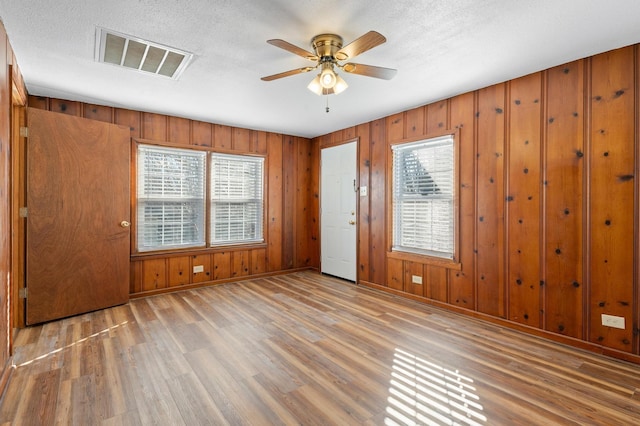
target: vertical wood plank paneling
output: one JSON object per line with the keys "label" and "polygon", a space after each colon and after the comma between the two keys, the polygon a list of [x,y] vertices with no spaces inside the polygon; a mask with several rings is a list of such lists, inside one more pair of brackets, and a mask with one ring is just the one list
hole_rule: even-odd
{"label": "vertical wood plank paneling", "polygon": [[82,115],[82,105],[78,102],[59,99],[51,99],[49,105],[50,111],[65,114],[81,117]]}
{"label": "vertical wood plank paneling", "polygon": [[380,119],[371,123],[370,134],[370,173],[369,197],[370,203],[369,237],[370,247],[370,281],[375,284],[386,285],[387,275],[385,270],[386,262],[386,219],[386,178],[387,172],[386,158],[389,147],[385,140],[385,119]]}
{"label": "vertical wood plank paneling", "polygon": [[309,160],[309,196],[307,200],[307,211],[306,216],[309,235],[309,241],[307,249],[307,256],[309,259],[306,266],[320,269],[320,263],[320,187],[320,148],[318,144],[308,140],[303,140],[303,143],[307,145],[310,153]]}
{"label": "vertical wood plank paneling", "polygon": [[174,117],[170,116],[168,119],[168,141],[178,144],[186,145],[191,144],[191,121],[187,119],[178,117]]}
{"label": "vertical wood plank paneling", "polygon": [[141,261],[132,261],[130,265],[130,294],[134,294],[139,293],[143,291],[143,268],[142,270],[143,262]]}
{"label": "vertical wood plank paneling", "polygon": [[283,187],[283,269],[290,269],[294,267],[295,257],[295,231],[297,230],[296,223],[295,207],[296,179],[295,172],[297,168],[296,160],[297,160],[295,145],[295,138],[291,136],[285,136],[283,140],[283,174],[284,178]]}
{"label": "vertical wood plank paneling", "polygon": [[235,278],[235,277],[239,277],[248,276],[250,273],[250,256],[248,250],[239,250],[231,253],[231,259],[232,263],[231,270],[231,276]]}
{"label": "vertical wood plank paneling", "polygon": [[448,106],[448,101],[444,100],[433,104],[429,104],[426,108],[426,134],[433,133],[442,131],[447,128]]}
{"label": "vertical wood plank paneling", "polygon": [[449,271],[449,303],[469,309],[475,309],[475,229],[476,222],[475,209],[475,191],[476,187],[475,162],[476,154],[474,124],[474,92],[452,98],[450,105],[450,113],[451,127],[458,130],[459,138],[457,142],[459,151],[458,192],[459,208],[458,212],[459,222],[459,236],[457,240],[459,247],[459,260],[462,266],[460,271],[453,270]]}
{"label": "vertical wood plank paneling", "polygon": [[441,302],[446,302],[448,297],[447,291],[448,287],[448,274],[446,269],[441,267],[430,265],[424,265],[424,272],[426,283],[425,295],[429,298]]}
{"label": "vertical wood plank paneling", "polygon": [[114,119],[113,115],[114,109],[110,107],[98,105],[88,104],[83,104],[83,117],[88,119],[105,122],[112,123]]}
{"label": "vertical wood plank paneling", "polygon": [[114,123],[120,125],[124,125],[129,127],[131,136],[133,138],[137,138],[141,137],[141,113],[136,111],[131,110],[119,109],[114,110]]}
{"label": "vertical wood plank paneling", "polygon": [[357,127],[350,127],[343,130],[343,141],[349,141],[355,139],[357,134]]}
{"label": "vertical wood plank paneling", "polygon": [[541,328],[540,222],[541,138],[541,72],[510,81],[510,121],[508,142],[509,146],[508,168],[507,217],[508,238],[507,245],[508,273],[507,278],[509,299],[508,304],[508,319]]}
{"label": "vertical wood plank paneling", "polygon": [[342,135],[344,134],[344,130],[338,130],[328,135],[328,138],[326,142],[328,146],[342,143],[345,139],[346,138]]}
{"label": "vertical wood plank paneling", "polygon": [[477,308],[479,312],[499,317],[505,317],[504,247],[504,170],[505,84],[500,84],[478,91],[477,128],[477,264]]}
{"label": "vertical wood plank paneling", "polygon": [[268,136],[267,132],[261,131],[254,132],[255,153],[266,155],[267,153],[267,144]]}
{"label": "vertical wood plank paneling", "polygon": [[386,118],[386,124],[387,134],[386,139],[388,143],[392,143],[400,141],[404,139],[404,113],[397,113]]}
{"label": "vertical wood plank paneling", "polygon": [[[20,328],[25,327],[25,310],[24,301],[19,296],[20,289],[24,288],[26,272],[26,264],[19,254],[25,253],[26,245],[26,224],[24,218],[20,217],[17,207],[27,205],[26,196],[27,138],[20,135],[20,128],[27,125],[27,109],[21,104],[23,99],[21,95],[12,94],[12,107],[9,149],[9,154],[11,158],[9,175],[7,181],[11,188],[11,233],[10,250],[12,254],[10,266],[11,275],[8,301],[10,305],[13,327]],[[14,75],[19,72],[13,67],[12,73],[15,82],[23,77]]]}
{"label": "vertical wood plank paneling", "polygon": [[283,239],[283,136],[278,134],[269,133],[267,138],[268,154],[267,165],[269,196],[266,200],[267,204],[267,242],[268,246],[267,259],[267,271],[275,271],[282,270]]}
{"label": "vertical wood plank paneling", "polygon": [[357,126],[358,143],[359,181],[358,186],[367,188],[367,196],[358,196],[358,223],[357,227],[358,237],[358,276],[358,280],[370,281],[370,196],[369,192],[370,180],[370,166],[371,162],[370,157],[370,126],[367,124]]}
{"label": "vertical wood plank paneling", "polygon": [[311,154],[312,156],[311,144],[301,138],[295,138],[295,153],[296,157],[294,209],[295,219],[295,260],[294,267],[298,268],[309,266],[312,261],[311,256],[312,247],[314,244],[313,237],[313,223],[315,219],[315,214],[310,211],[309,207],[313,198],[314,190],[311,180]]}
{"label": "vertical wood plank paneling", "polygon": [[250,261],[251,269],[250,274],[252,275],[257,274],[261,274],[266,272],[266,249],[252,249],[250,255]]}
{"label": "vertical wood plank paneling", "polygon": [[545,242],[543,263],[545,267],[544,285],[545,329],[577,338],[583,338],[584,283],[583,278],[583,186],[585,153],[584,140],[584,61],[578,61],[550,69],[547,73],[547,102],[545,151],[545,187],[544,236]]}
{"label": "vertical wood plank paneling", "polygon": [[[427,278],[425,272],[426,271],[425,266],[421,263],[417,262],[405,261],[404,264],[404,291],[408,293],[423,297],[425,296],[425,285],[427,282]],[[415,276],[420,277],[422,281],[421,283],[413,283],[413,277]]]}
{"label": "vertical wood plank paneling", "polygon": [[332,133],[325,135],[321,136],[318,138],[316,138],[319,142],[320,149],[327,147],[332,145],[333,137],[336,133]]}
{"label": "vertical wood plank paneling", "polygon": [[[590,257],[590,341],[602,344],[608,347],[628,352],[632,351],[634,311],[634,239],[629,237],[634,234],[634,181],[635,166],[634,161],[635,145],[634,53],[633,47],[628,47],[592,57],[591,92],[591,146],[589,154],[590,170]],[[625,318],[626,330],[606,327],[601,324],[601,313]]]}
{"label": "vertical wood plank paneling", "polygon": [[213,125],[213,126],[213,146],[220,149],[224,150],[228,150],[232,149],[232,127],[217,124]]}
{"label": "vertical wood plank paneling", "polygon": [[212,124],[200,121],[192,121],[191,124],[192,133],[191,138],[191,144],[198,146],[202,146],[211,147],[212,145],[213,128]]}
{"label": "vertical wood plank paneling", "polygon": [[149,291],[168,287],[167,286],[167,259],[150,259],[142,261],[142,291]]}
{"label": "vertical wood plank paneling", "polygon": [[232,149],[240,153],[247,153],[251,152],[251,131],[247,129],[241,128],[232,128]]}
{"label": "vertical wood plank paneling", "polygon": [[231,277],[231,252],[222,252],[214,253],[213,258],[213,270],[214,280],[226,279]]}
{"label": "vertical wood plank paneling", "polygon": [[42,109],[45,110],[49,110],[49,98],[45,97],[29,95],[28,98],[28,106],[32,108]]}
{"label": "vertical wood plank paneling", "polygon": [[157,141],[167,141],[168,137],[168,117],[164,115],[142,112],[141,115],[141,138]]}
{"label": "vertical wood plank paneling", "polygon": [[[209,254],[203,254],[199,255],[193,255],[191,261],[191,273],[192,275],[191,282],[198,283],[210,281],[213,279],[211,257],[213,257]],[[203,266],[203,271],[194,273],[192,268],[196,266]]]}
{"label": "vertical wood plank paneling", "polygon": [[426,111],[426,107],[422,106],[410,110],[405,113],[404,120],[405,124],[404,133],[405,138],[416,138],[424,135],[426,131],[425,126]]}
{"label": "vertical wood plank paneling", "polygon": [[190,259],[188,256],[181,256],[179,257],[173,257],[169,258],[169,287],[185,285],[190,283],[191,276]]}
{"label": "vertical wood plank paneling", "polygon": [[404,268],[403,261],[398,259],[387,258],[387,269],[386,286],[392,289],[402,291],[404,290],[404,277],[405,273]]}
{"label": "vertical wood plank paneling", "polygon": [[635,202],[634,206],[635,216],[635,237],[634,241],[635,245],[634,262],[635,271],[634,292],[635,293],[633,309],[635,313],[634,332],[633,353],[640,355],[640,44],[634,45],[635,53],[635,85],[634,89],[635,99],[635,132],[634,136],[635,142],[635,177],[634,181],[635,189]]}

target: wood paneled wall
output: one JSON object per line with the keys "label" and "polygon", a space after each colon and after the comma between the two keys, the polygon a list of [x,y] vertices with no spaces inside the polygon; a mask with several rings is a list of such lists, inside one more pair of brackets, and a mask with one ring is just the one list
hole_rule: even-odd
{"label": "wood paneled wall", "polygon": [[5,376],[8,372],[9,350],[10,346],[9,339],[11,327],[7,320],[9,305],[8,279],[10,270],[11,255],[10,248],[10,186],[9,182],[10,158],[10,125],[11,121],[10,70],[10,47],[4,28],[0,22],[0,129],[0,319],[0,357],[0,368],[2,376],[0,391],[2,391],[7,380]]}
{"label": "wood paneled wall", "polygon": [[[369,187],[369,196],[359,198],[359,229],[358,282],[494,321],[580,347],[639,362],[640,272],[640,183],[636,177],[640,169],[640,46],[631,46],[594,56],[316,138],[319,148],[359,138],[359,185]],[[426,135],[445,129],[459,129],[459,242],[461,270],[447,269],[429,263],[403,260],[389,256],[391,231],[386,224],[390,209],[385,196],[391,143]],[[625,329],[603,327],[600,314],[617,315],[625,319]],[[411,284],[411,275],[423,276],[423,285]]]}
{"label": "wood paneled wall", "polygon": [[13,162],[16,161],[13,133],[19,133],[19,128],[15,129],[15,123],[21,122],[12,114],[20,105],[24,105],[26,98],[26,91],[17,62],[2,22],[0,22],[0,397],[13,371],[10,367],[12,344],[12,327],[10,311],[15,300],[10,289],[16,280],[14,267],[15,259],[13,251],[12,231],[17,233],[16,224],[16,219],[12,205],[15,200],[16,194],[13,186],[12,173]]}
{"label": "wood paneled wall", "polygon": [[[318,149],[309,139],[197,121],[176,117],[49,98],[29,96],[29,106],[66,114],[128,126],[134,140],[168,142],[178,145],[192,145],[212,147],[214,151],[245,154],[260,154],[266,157],[265,232],[265,244],[139,255],[132,254],[130,292],[132,296],[155,293],[196,286],[231,281],[254,275],[262,275],[303,268],[315,268],[319,267],[318,209],[317,205]],[[203,265],[204,272],[193,273],[193,266]]]}

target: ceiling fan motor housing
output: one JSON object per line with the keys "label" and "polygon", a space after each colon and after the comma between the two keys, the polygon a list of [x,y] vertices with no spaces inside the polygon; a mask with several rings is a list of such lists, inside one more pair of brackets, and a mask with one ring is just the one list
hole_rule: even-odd
{"label": "ceiling fan motor housing", "polygon": [[343,47],[343,39],[339,35],[333,34],[321,34],[314,37],[311,42],[315,53],[320,58],[320,62],[335,62],[336,59],[343,60],[343,58],[336,58],[335,54]]}

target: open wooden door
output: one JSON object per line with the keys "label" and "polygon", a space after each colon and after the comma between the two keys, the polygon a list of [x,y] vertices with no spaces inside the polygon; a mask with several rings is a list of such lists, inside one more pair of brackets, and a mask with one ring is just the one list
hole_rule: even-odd
{"label": "open wooden door", "polygon": [[35,109],[27,109],[28,132],[27,147],[27,215],[26,280],[27,286],[26,323],[30,325],[117,305],[128,302],[130,243],[130,138],[129,129],[111,124]]}

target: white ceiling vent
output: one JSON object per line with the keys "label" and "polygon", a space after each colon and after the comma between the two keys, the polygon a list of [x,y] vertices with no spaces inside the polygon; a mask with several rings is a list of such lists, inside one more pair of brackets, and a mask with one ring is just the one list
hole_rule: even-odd
{"label": "white ceiling vent", "polygon": [[125,67],[131,69],[164,76],[177,80],[192,59],[193,54],[163,45],[98,27],[96,33],[96,61]]}

